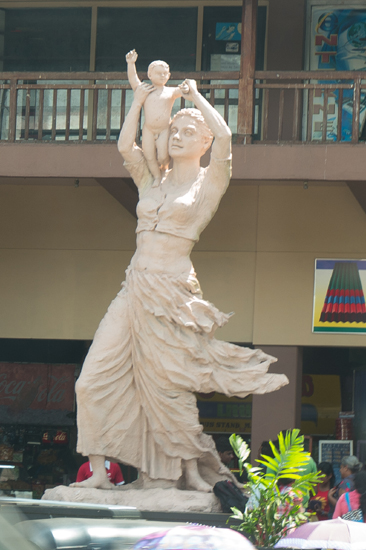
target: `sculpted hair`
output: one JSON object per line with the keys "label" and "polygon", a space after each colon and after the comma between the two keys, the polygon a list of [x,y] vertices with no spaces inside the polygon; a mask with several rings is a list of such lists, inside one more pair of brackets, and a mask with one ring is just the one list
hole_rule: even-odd
{"label": "sculpted hair", "polygon": [[184,116],[188,116],[192,118],[196,121],[199,128],[204,138],[208,140],[210,146],[212,142],[214,137],[214,136],[211,130],[207,124],[200,110],[193,108],[185,108],[178,111],[172,120],[172,125],[175,120],[179,118]]}
{"label": "sculpted hair", "polygon": [[162,66],[170,72],[170,68],[168,64],[164,61],[160,60],[155,60],[149,64],[147,73],[149,77],[149,75],[151,70],[156,67],[158,66]]}

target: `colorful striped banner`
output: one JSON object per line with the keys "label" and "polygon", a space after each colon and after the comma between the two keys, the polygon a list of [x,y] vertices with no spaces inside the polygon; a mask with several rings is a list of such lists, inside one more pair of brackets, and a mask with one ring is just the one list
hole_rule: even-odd
{"label": "colorful striped banner", "polygon": [[366,313],[365,300],[361,281],[358,269],[357,262],[340,262],[335,263],[331,278],[320,317],[319,322],[366,323]]}
{"label": "colorful striped banner", "polygon": [[315,259],[315,272],[312,329],[313,333],[366,334],[366,308],[363,288],[366,288],[366,259],[325,259]]}

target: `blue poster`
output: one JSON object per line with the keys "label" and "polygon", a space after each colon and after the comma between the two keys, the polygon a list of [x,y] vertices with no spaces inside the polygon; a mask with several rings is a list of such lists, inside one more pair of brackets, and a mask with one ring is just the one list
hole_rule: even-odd
{"label": "blue poster", "polygon": [[215,40],[226,41],[241,41],[241,23],[216,23]]}
{"label": "blue poster", "polygon": [[[333,70],[337,71],[366,70],[366,9],[331,9],[330,4],[322,6],[313,7],[311,21],[310,60],[310,70]],[[353,90],[343,90],[342,106],[339,106],[339,91],[334,91],[329,95],[327,107],[327,127],[326,136],[327,140],[337,140],[338,109],[342,108],[341,121],[341,141],[350,141],[352,137]],[[314,140],[321,139],[323,120],[324,97],[321,92],[314,99],[313,131],[312,136]],[[360,120],[360,130],[363,125],[366,113],[366,93],[361,91]]]}

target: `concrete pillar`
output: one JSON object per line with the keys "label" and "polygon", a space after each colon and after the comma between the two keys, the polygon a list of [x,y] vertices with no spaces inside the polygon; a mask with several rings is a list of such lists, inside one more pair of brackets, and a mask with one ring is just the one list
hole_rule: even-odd
{"label": "concrete pillar", "polygon": [[300,428],[301,416],[302,363],[302,348],[294,346],[260,346],[263,351],[278,358],[278,362],[270,367],[269,372],[281,373],[286,374],[289,379],[290,383],[286,386],[275,392],[263,395],[254,395],[252,407],[252,432],[251,437],[252,461],[256,459],[258,450],[263,440],[274,440],[279,432],[285,429]]}

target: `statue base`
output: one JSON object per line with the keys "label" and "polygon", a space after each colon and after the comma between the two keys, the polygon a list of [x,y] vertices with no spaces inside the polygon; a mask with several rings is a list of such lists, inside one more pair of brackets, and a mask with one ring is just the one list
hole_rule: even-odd
{"label": "statue base", "polygon": [[42,498],[44,500],[111,505],[129,506],[134,507],[141,511],[166,512],[186,512],[209,513],[222,513],[219,499],[212,493],[206,493],[197,491],[181,490],[174,488],[135,489],[126,485],[123,490],[116,489],[108,490],[85,488],[77,488],[61,486],[46,490]]}

